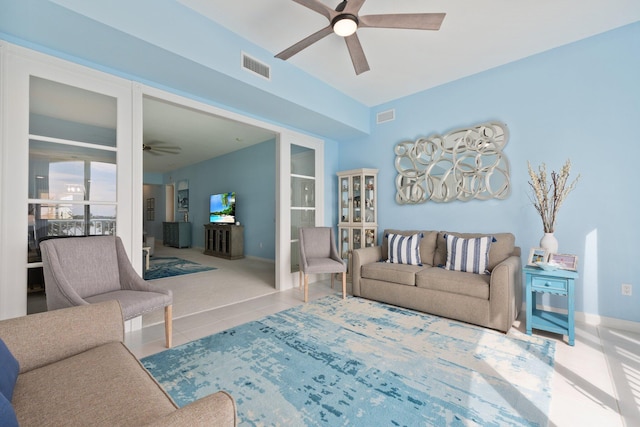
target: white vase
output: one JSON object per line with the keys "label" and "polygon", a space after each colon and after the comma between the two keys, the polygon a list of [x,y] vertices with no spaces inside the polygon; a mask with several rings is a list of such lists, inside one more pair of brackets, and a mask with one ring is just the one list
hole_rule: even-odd
{"label": "white vase", "polygon": [[547,250],[550,253],[557,253],[558,249],[558,242],[553,233],[544,233],[544,235],[540,241],[540,247]]}

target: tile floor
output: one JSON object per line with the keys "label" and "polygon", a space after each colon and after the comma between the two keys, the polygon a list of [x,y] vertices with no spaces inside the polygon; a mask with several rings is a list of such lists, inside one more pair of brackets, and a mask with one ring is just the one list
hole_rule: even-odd
{"label": "tile floor", "polygon": [[[539,331],[534,332],[556,341],[555,373],[552,383],[552,398],[549,417],[549,426],[565,426],[630,427],[640,426],[640,333],[611,329],[603,327],[576,323],[576,342],[574,347],[568,346],[565,338],[558,335]],[[277,292],[173,320],[175,346],[302,304],[302,292],[296,288],[281,292]],[[135,355],[141,358],[164,350],[164,324],[157,324],[127,334],[126,343]],[[182,249],[179,256],[202,263],[219,263],[218,259],[201,255],[201,251]],[[327,281],[310,285],[310,301],[333,293]],[[47,310],[43,294],[29,295],[30,308],[35,312]],[[525,325],[522,316],[513,326],[523,333]],[[170,255],[173,249],[156,246],[160,254]],[[270,279],[263,284],[273,290],[273,284]]]}
{"label": "tile floor", "polygon": [[[577,324],[575,347],[566,345],[566,338],[553,334],[544,335],[556,341],[555,375],[552,381],[552,398],[550,410],[550,426],[640,426],[640,334],[582,324]],[[174,323],[174,345],[178,345],[302,304],[302,292],[296,288],[178,319]],[[155,325],[127,334],[126,344],[139,358],[164,350],[163,325]],[[310,285],[310,300],[325,296],[334,292],[326,281]],[[518,320],[514,327],[524,332],[524,322]]]}

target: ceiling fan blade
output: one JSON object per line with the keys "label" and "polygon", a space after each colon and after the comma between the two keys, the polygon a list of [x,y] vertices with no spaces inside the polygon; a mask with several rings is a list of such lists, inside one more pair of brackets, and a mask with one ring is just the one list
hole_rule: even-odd
{"label": "ceiling fan blade", "polygon": [[370,70],[369,65],[358,37],[356,33],[355,33],[350,36],[345,37],[345,40],[356,74],[357,75]]}
{"label": "ceiling fan blade", "polygon": [[391,28],[404,29],[439,30],[446,14],[444,13],[415,13],[411,14],[394,14],[368,15],[359,17],[359,27]]}
{"label": "ceiling fan blade", "polygon": [[286,60],[297,53],[330,34],[334,32],[330,25],[326,27],[300,41],[276,55],[274,57],[281,59]]}
{"label": "ceiling fan blade", "polygon": [[324,16],[330,21],[336,13],[335,11],[320,1],[318,0],[293,0],[293,1],[314,11]]}
{"label": "ceiling fan blade", "polygon": [[348,1],[344,10],[344,13],[350,13],[356,15],[359,11],[366,0],[348,0]]}

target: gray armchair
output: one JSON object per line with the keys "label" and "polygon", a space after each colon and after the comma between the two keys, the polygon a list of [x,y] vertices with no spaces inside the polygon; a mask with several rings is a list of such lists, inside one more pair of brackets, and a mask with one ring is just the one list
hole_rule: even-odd
{"label": "gray armchair", "polygon": [[339,255],[336,245],[333,229],[329,227],[310,227],[299,229],[300,259],[300,285],[303,282],[302,277],[304,274],[304,301],[308,302],[308,274],[331,273],[331,285],[333,289],[334,278],[333,273],[342,273],[342,295],[344,300],[346,293],[346,265]]}
{"label": "gray armchair", "polygon": [[119,300],[125,321],[131,319],[150,311],[164,307],[165,311],[165,335],[167,349],[172,346],[172,292],[153,286],[141,278],[133,268],[127,256],[120,238],[115,236],[88,236],[45,240],[40,243],[42,255],[47,305],[48,310],[52,310],[101,302],[107,300]]}

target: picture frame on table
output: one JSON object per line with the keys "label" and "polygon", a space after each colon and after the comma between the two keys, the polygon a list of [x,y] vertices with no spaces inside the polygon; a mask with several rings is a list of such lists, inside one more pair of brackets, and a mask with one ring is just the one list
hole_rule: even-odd
{"label": "picture frame on table", "polygon": [[577,267],[578,257],[577,255],[569,254],[550,254],[548,262],[552,262],[560,266],[557,268],[573,271],[577,271]]}
{"label": "picture frame on table", "polygon": [[531,248],[527,262],[527,266],[537,266],[537,262],[547,262],[549,255],[548,251],[546,249],[538,247],[533,247],[535,248]]}

